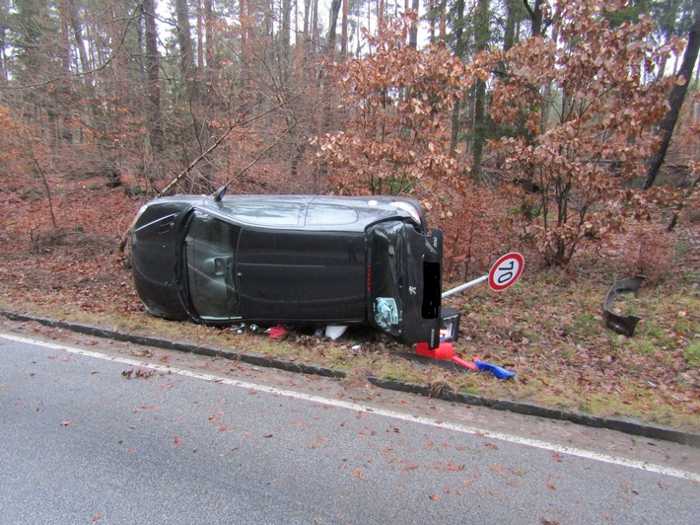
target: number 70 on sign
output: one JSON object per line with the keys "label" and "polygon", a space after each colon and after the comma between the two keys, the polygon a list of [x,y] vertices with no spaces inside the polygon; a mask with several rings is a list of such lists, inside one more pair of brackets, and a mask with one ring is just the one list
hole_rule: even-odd
{"label": "number 70 on sign", "polygon": [[442,298],[448,297],[488,280],[489,287],[493,290],[499,292],[504,290],[517,282],[522,274],[525,264],[524,256],[518,252],[509,252],[498,259],[491,267],[489,273],[473,280],[446,291],[442,293]]}

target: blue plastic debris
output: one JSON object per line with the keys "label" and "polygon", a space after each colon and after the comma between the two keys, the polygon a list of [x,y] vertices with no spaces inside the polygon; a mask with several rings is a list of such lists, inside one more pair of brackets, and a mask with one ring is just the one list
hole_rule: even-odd
{"label": "blue plastic debris", "polygon": [[499,366],[483,361],[477,359],[474,362],[480,371],[487,371],[499,379],[509,379],[515,376],[515,373]]}

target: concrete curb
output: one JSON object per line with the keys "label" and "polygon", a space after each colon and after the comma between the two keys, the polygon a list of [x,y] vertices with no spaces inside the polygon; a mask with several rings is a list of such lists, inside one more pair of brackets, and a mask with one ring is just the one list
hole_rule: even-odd
{"label": "concrete curb", "polygon": [[244,362],[249,364],[280,369],[291,372],[317,375],[326,377],[341,378],[346,377],[344,372],[327,368],[271,358],[260,354],[246,353],[219,349],[153,337],[136,335],[84,324],[50,319],[0,310],[0,315],[10,320],[28,322],[36,322],[46,326],[64,329],[83,334],[141,345],[191,353],[213,357],[217,357]]}
{"label": "concrete curb", "polygon": [[[700,448],[700,435],[664,427],[646,424],[633,420],[595,416],[577,412],[550,408],[528,403],[488,398],[476,395],[458,393],[448,389],[443,389],[436,391],[429,386],[384,379],[370,376],[368,382],[379,388],[416,394],[448,401],[508,411],[515,413],[565,421],[596,428],[605,428],[633,435],[674,442]],[[46,326],[64,329],[83,334],[148,346],[240,361],[254,365],[275,368],[291,372],[310,374],[340,379],[346,377],[346,372],[314,365],[302,364],[273,358],[259,354],[244,353],[173,341],[155,337],[136,335],[84,324],[58,320],[0,310],[0,315],[10,320],[26,322],[36,322]]]}

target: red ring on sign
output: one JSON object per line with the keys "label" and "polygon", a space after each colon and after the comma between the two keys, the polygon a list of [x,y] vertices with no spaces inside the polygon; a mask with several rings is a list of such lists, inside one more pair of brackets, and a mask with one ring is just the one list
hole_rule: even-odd
{"label": "red ring on sign", "polygon": [[[495,291],[498,292],[502,291],[511,286],[518,281],[524,269],[525,263],[524,256],[518,252],[509,252],[498,259],[492,266],[488,275],[488,283],[490,288]],[[512,278],[504,284],[499,284],[495,282],[495,274],[499,267],[501,265],[509,259],[514,259],[518,264],[518,270]]]}

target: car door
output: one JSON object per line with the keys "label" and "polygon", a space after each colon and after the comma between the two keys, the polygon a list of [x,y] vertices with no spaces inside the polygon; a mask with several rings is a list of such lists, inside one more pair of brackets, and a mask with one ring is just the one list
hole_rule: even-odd
{"label": "car door", "polygon": [[224,322],[239,318],[238,291],[235,285],[235,260],[240,228],[201,210],[195,210],[191,219],[185,240],[185,253],[188,289],[191,306],[202,320],[212,322]]}

